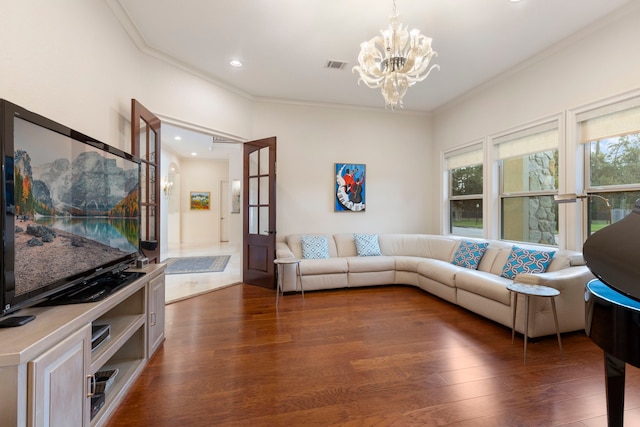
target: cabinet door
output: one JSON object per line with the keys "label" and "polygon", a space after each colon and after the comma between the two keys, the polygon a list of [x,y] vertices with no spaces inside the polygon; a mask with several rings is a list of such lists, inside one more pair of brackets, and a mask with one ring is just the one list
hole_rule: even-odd
{"label": "cabinet door", "polygon": [[165,279],[164,274],[162,274],[149,282],[149,300],[148,304],[149,310],[148,327],[148,357],[152,356],[164,340],[165,326]]}
{"label": "cabinet door", "polygon": [[90,421],[89,416],[88,382],[87,377],[90,367],[91,326],[88,324],[59,343],[32,361],[28,363],[28,403],[29,425],[34,426],[63,427],[88,426]]}

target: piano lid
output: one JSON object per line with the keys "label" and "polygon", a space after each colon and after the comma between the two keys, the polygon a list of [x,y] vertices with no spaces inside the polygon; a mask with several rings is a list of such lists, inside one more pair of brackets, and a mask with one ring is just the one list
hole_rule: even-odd
{"label": "piano lid", "polygon": [[640,199],[637,199],[633,211],[623,219],[600,230],[590,236],[583,245],[583,254],[588,267],[596,277],[609,286],[621,293],[640,301]]}

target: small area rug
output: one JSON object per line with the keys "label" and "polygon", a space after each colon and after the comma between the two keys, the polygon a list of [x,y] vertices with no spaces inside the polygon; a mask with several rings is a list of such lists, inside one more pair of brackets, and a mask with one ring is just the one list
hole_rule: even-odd
{"label": "small area rug", "polygon": [[225,269],[230,258],[229,254],[220,256],[185,257],[169,258],[165,261],[167,265],[165,272],[165,274],[179,274],[194,273],[217,272],[221,272]]}

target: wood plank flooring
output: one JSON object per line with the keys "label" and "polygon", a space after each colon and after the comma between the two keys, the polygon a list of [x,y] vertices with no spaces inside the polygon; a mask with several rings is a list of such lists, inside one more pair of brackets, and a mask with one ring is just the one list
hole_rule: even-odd
{"label": "wood plank flooring", "polygon": [[[300,294],[284,296],[276,312],[274,291],[246,285],[236,285],[166,306],[167,339],[118,409],[108,427],[133,426],[454,426],[607,426],[602,351],[583,333],[563,334],[564,358],[560,358],[556,337],[552,336],[529,343],[527,365],[523,365],[523,344],[521,335],[512,346],[510,330],[412,287],[395,286],[307,292],[304,301]],[[625,426],[640,426],[640,370],[627,366]]]}

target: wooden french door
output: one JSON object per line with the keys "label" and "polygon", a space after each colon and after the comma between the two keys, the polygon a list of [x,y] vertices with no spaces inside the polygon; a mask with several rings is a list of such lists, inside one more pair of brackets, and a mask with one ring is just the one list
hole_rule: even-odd
{"label": "wooden french door", "polygon": [[131,121],[132,154],[141,159],[141,173],[140,177],[141,191],[141,218],[140,231],[141,247],[145,256],[149,258],[150,263],[159,263],[160,249],[160,180],[157,178],[161,176],[160,165],[160,159],[161,139],[160,135],[161,121],[146,108],[136,100],[132,98]]}
{"label": "wooden french door", "polygon": [[275,288],[275,272],[274,265],[276,230],[276,137],[263,139],[244,143],[244,191],[243,244],[243,282],[267,288]]}

